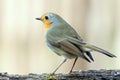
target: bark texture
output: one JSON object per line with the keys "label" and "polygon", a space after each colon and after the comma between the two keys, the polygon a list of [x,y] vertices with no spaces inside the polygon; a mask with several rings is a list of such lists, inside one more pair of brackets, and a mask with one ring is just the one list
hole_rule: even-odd
{"label": "bark texture", "polygon": [[0,80],[120,80],[120,70],[108,70],[102,69],[100,70],[86,70],[74,71],[70,74],[62,74],[62,73],[51,75],[53,74],[45,74],[47,73],[42,74],[38,74],[30,73],[27,75],[13,74],[9,74],[6,72],[4,72],[0,73]]}

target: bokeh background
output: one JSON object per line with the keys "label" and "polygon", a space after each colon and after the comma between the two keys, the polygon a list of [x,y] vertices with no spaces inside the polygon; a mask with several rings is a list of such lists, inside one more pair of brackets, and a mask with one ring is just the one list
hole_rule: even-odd
{"label": "bokeh background", "polygon": [[[106,56],[99,53],[95,52],[92,53],[95,59],[95,62],[91,63],[89,63],[81,59],[78,60],[76,64],[74,69],[76,70],[85,69],[119,69],[120,67],[120,35],[120,0],[0,0],[0,72],[17,73],[21,74],[34,73],[48,73],[53,71],[62,60],[61,57],[60,57],[55,54],[46,46],[45,41],[45,32],[43,29],[43,25],[40,21],[36,21],[35,19],[36,17],[40,17],[43,13],[50,12],[56,13],[63,17],[69,24],[73,26],[83,39],[89,43],[96,45],[109,51],[117,56],[118,57],[113,59],[106,57]],[[59,72],[68,73],[71,67],[74,60],[72,59],[73,60],[69,60],[56,72]]]}

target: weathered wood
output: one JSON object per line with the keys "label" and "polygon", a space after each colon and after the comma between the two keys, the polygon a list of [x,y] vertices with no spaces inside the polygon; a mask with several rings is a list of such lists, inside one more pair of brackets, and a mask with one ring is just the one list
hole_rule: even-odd
{"label": "weathered wood", "polygon": [[55,75],[49,74],[44,73],[46,74],[37,74],[31,73],[27,75],[21,75],[17,74],[11,75],[13,74],[7,74],[9,73],[5,72],[0,73],[0,80],[120,80],[120,70],[108,70],[103,69],[99,70],[85,70],[75,71],[70,74],[61,74],[63,73],[57,74],[53,74]]}

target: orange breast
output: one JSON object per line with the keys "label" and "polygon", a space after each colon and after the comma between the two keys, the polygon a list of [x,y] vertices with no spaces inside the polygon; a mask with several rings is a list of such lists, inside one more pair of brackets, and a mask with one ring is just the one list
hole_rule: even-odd
{"label": "orange breast", "polygon": [[45,24],[44,27],[45,30],[51,27],[51,24]]}

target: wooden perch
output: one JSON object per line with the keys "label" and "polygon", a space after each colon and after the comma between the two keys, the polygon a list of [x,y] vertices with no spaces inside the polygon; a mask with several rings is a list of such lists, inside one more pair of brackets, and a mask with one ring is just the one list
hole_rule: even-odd
{"label": "wooden perch", "polygon": [[23,75],[15,74],[16,75],[9,74],[6,72],[0,73],[0,80],[120,80],[120,70],[108,70],[103,69],[99,70],[85,70],[75,71],[70,74],[61,74],[63,73],[51,75],[52,74],[37,74],[31,73],[27,75]]}

